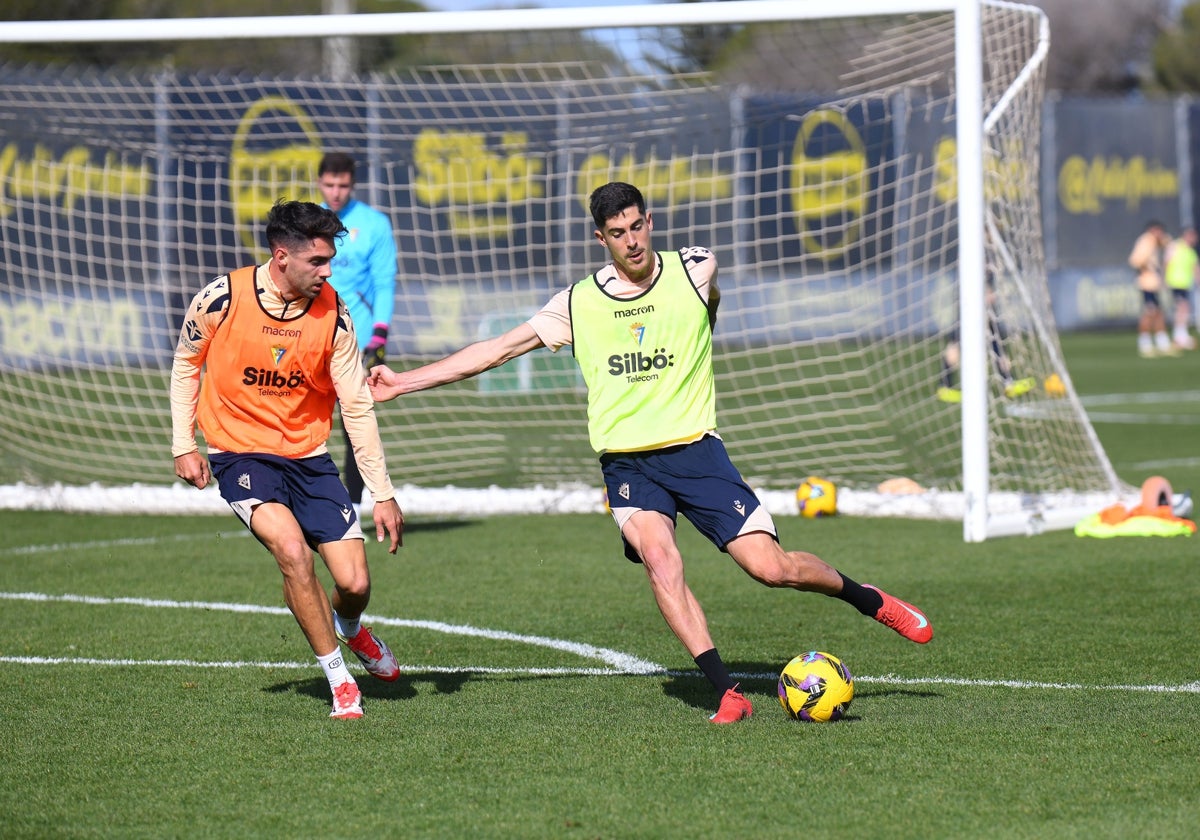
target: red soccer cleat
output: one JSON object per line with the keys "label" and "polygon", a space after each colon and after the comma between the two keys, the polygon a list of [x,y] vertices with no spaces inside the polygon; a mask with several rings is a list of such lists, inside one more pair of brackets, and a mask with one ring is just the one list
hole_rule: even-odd
{"label": "red soccer cleat", "polygon": [[716,724],[729,724],[751,717],[753,711],[751,702],[735,687],[725,692],[721,699],[718,711],[710,716],[709,720]]}
{"label": "red soccer cleat", "polygon": [[932,627],[926,616],[914,606],[895,597],[872,585],[863,584],[864,588],[875,590],[883,598],[883,604],[874,617],[879,622],[891,628],[906,638],[918,644],[928,643],[932,639],[933,633]]}
{"label": "red soccer cleat", "polygon": [[349,681],[337,686],[333,691],[333,702],[330,717],[336,719],[357,719],[363,716],[361,692],[355,682]]}
{"label": "red soccer cleat", "polygon": [[374,634],[371,628],[361,625],[358,633],[350,640],[338,634],[339,640],[345,643],[356,656],[370,674],[381,680],[389,682],[396,680],[400,674],[398,663],[388,647]]}

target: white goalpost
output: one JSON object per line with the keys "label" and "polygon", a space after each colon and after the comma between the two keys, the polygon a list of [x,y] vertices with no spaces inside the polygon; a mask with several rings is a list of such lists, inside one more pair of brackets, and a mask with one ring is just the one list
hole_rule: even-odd
{"label": "white goalpost", "polygon": [[[844,3],[746,0],[596,8],[250,18],[0,23],[0,45],[105,42],[194,45],[215,56],[225,41],[256,50],[273,41],[312,58],[309,72],[270,76],[230,67],[100,70],[72,65],[0,64],[0,452],[0,505],[16,486],[53,507],[78,487],[139,487],[128,503],[149,510],[173,487],[166,377],[187,301],[209,278],[261,259],[265,210],[279,197],[316,200],[315,166],[324,150],[348,151],[359,161],[358,196],[391,216],[400,254],[388,364],[409,368],[522,322],[556,291],[592,272],[605,257],[593,242],[585,203],[592,188],[610,180],[630,180],[647,194],[658,249],[704,244],[718,255],[723,302],[715,336],[719,426],[733,458],[775,513],[794,512],[794,487],[809,474],[836,482],[842,512],[962,519],[964,541],[1064,527],[1133,492],[1117,478],[1072,388],[1049,305],[1039,206],[1040,127],[1049,32],[1041,10],[1002,0],[848,0]],[[406,511],[457,512],[502,489],[523,493],[535,510],[601,509],[599,470],[586,441],[582,384],[568,352],[539,351],[474,379],[378,407],[390,467]],[[350,43],[388,57],[361,74],[321,53]]]}

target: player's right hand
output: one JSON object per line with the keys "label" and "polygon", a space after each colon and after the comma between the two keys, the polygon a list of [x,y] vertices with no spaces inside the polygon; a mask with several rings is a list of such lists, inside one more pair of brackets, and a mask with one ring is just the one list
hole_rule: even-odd
{"label": "player's right hand", "polygon": [[202,489],[207,486],[211,479],[211,473],[207,459],[198,452],[190,452],[174,458],[175,475],[198,489]]}

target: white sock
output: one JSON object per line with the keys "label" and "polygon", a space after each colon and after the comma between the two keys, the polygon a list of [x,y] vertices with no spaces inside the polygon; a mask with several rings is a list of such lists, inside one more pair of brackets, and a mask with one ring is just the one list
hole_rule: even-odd
{"label": "white sock", "polygon": [[1170,341],[1165,331],[1157,332],[1155,336],[1156,345],[1159,350],[1167,350],[1170,346]]}
{"label": "white sock", "polygon": [[1139,350],[1149,350],[1153,348],[1152,339],[1150,333],[1139,333],[1138,338],[1138,344]]}
{"label": "white sock", "polygon": [[316,657],[324,672],[329,683],[331,690],[344,683],[354,681],[347,667],[339,646],[332,652],[323,656],[319,655]]}
{"label": "white sock", "polygon": [[352,639],[358,634],[360,627],[360,618],[349,619],[344,618],[334,611],[333,617],[335,629],[344,639]]}

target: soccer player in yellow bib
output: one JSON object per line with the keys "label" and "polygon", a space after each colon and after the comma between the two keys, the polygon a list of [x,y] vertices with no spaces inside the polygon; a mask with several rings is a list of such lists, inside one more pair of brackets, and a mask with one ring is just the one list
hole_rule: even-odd
{"label": "soccer player in yellow bib", "polygon": [[643,565],[654,597],[664,619],[717,691],[718,709],[709,720],[725,725],[751,716],[753,706],[729,674],[715,646],[701,606],[685,580],[683,559],[676,541],[676,517],[681,514],[752,577],[767,586],[812,591],[839,598],[917,643],[927,643],[933,630],[924,613],[872,586],[857,584],[811,553],[782,549],[771,517],[731,462],[716,428],[716,400],[711,340],[720,298],[715,254],[701,246],[661,252],[651,248],[652,219],[640,190],[630,184],[613,182],[596,189],[589,198],[596,237],[613,261],[556,295],[528,321],[499,336],[471,344],[436,362],[400,373],[382,366],[370,370],[370,388],[377,402],[468,378],[543,346],[555,351],[570,344],[588,389],[588,429],[592,445],[599,455],[611,512],[622,536],[627,558]]}
{"label": "soccer player in yellow bib", "polygon": [[[359,620],[370,598],[370,581],[363,532],[327,447],[335,404],[340,403],[342,416],[366,483],[375,500],[373,516],[379,541],[390,536],[389,553],[395,553],[401,541],[403,519],[387,469],[353,323],[329,280],[336,239],[346,230],[334,211],[306,202],[278,202],[268,213],[266,235],[272,257],[265,265],[244,267],[210,281],[195,297],[187,310],[174,357],[170,388],[173,434],[172,449],[176,476],[202,490],[215,477],[223,499],[275,559],[284,579],[284,599],[302,630],[328,680],[333,697],[332,718],[345,719],[362,717],[361,693],[340,652],[339,639],[355,653],[370,674],[389,682],[400,672],[392,652]],[[327,597],[314,568],[313,549],[320,554],[333,580],[332,597]],[[199,451],[194,435],[197,423],[205,435],[208,461]]]}
{"label": "soccer player in yellow bib", "polygon": [[1195,250],[1200,239],[1195,228],[1189,227],[1167,246],[1165,253],[1165,282],[1173,297],[1173,344],[1181,350],[1196,349],[1196,343],[1189,333],[1189,327],[1192,293],[1197,281],[1200,261]]}

